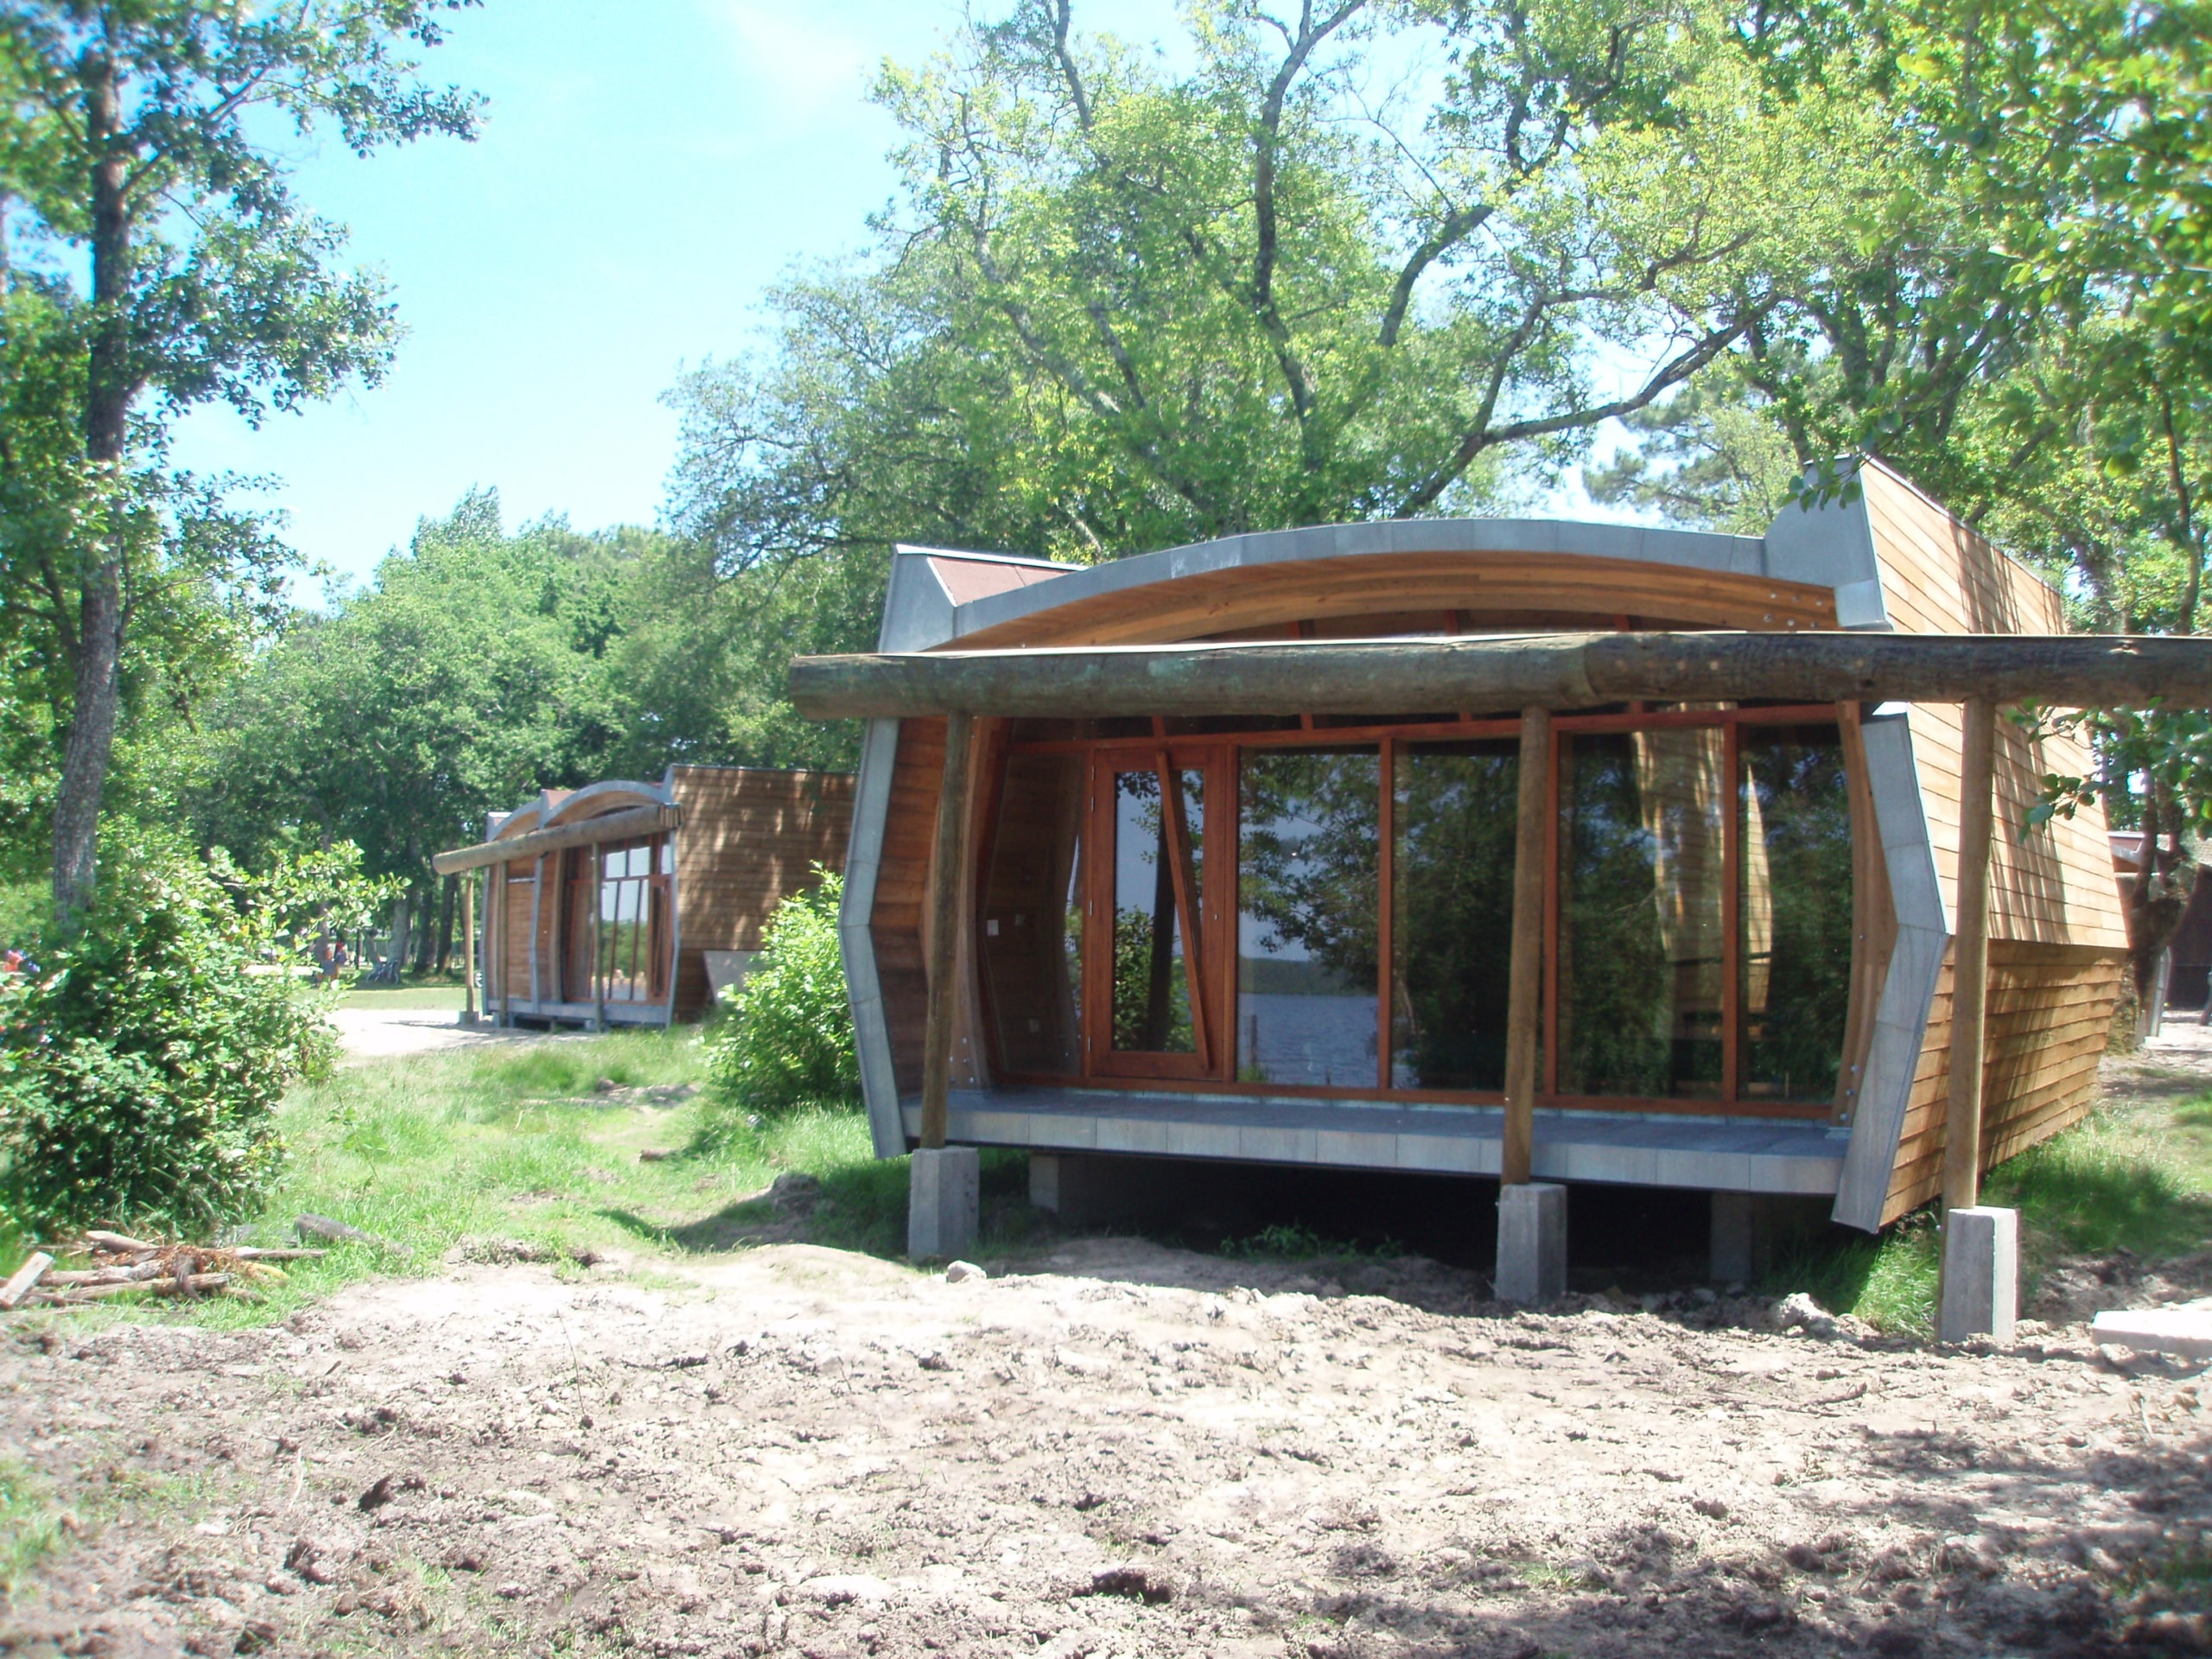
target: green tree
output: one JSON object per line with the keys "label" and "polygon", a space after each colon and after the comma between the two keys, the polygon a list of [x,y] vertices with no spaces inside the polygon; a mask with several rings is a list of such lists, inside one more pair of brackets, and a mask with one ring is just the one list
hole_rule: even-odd
{"label": "green tree", "polygon": [[[1770,206],[1809,149],[1859,143],[1827,117],[1766,99],[1713,16],[1700,9],[1639,3],[1388,9],[1349,0],[1282,20],[1242,3],[1200,7],[1191,23],[1197,67],[1179,75],[1124,44],[1075,32],[1068,4],[1024,3],[1007,22],[965,29],[946,57],[884,75],[877,95],[904,128],[903,191],[873,263],[796,282],[780,295],[781,350],[766,362],[709,366],[678,388],[688,425],[677,482],[679,520],[736,564],[935,537],[1090,560],[1244,529],[1448,510],[1496,495],[1506,451],[1535,472],[1571,457],[1600,422],[1649,404],[1743,338],[1789,289],[1783,277],[1827,253],[1823,196],[1778,215]],[[1425,54],[1436,73],[1384,95],[1386,66]]]}
{"label": "green tree", "polygon": [[623,536],[579,536],[552,522],[507,537],[501,529],[496,494],[469,495],[445,519],[423,521],[408,550],[384,560],[365,591],[338,599],[326,615],[304,612],[203,718],[208,736],[191,754],[181,789],[203,839],[255,857],[285,838],[357,842],[372,874],[402,878],[419,906],[435,891],[429,859],[440,849],[483,838],[486,813],[511,809],[542,787],[575,786],[594,778],[616,731],[597,668],[620,629],[622,586],[639,554]]}
{"label": "green tree", "polygon": [[150,613],[194,591],[226,600],[266,593],[283,556],[251,519],[223,509],[216,490],[166,468],[163,434],[183,410],[220,400],[253,418],[380,374],[397,333],[381,283],[338,268],[341,231],[302,211],[289,193],[274,135],[331,126],[358,155],[437,131],[467,137],[478,119],[474,98],[421,83],[410,52],[438,41],[440,16],[459,0],[310,0],[272,10],[213,0],[57,0],[0,10],[0,85],[5,91],[0,189],[45,264],[9,277],[0,475],[7,522],[0,599],[39,635],[67,733],[52,817],[56,913],[67,919],[92,899],[101,798],[113,752],[125,654]]}

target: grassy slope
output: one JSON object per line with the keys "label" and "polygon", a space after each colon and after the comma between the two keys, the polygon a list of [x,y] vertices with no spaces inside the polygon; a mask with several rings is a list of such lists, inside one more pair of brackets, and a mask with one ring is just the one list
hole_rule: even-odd
{"label": "grassy slope", "polygon": [[[2021,1211],[2024,1305],[2031,1299],[2039,1271],[2058,1257],[2127,1250],[2151,1263],[2212,1247],[2212,1095],[2177,1100],[2134,1093],[2109,1101],[2088,1120],[1997,1169],[1985,1183],[1984,1202]],[[1857,1313],[1884,1327],[1925,1335],[1932,1329],[1939,1244],[1931,1216],[1922,1211],[1882,1236],[1801,1255],[1783,1264],[1770,1288],[1807,1290],[1830,1309]]]}
{"label": "grassy slope", "polygon": [[[219,1300],[191,1309],[99,1310],[75,1318],[155,1317],[232,1323],[266,1320],[343,1282],[380,1272],[435,1272],[455,1242],[474,1236],[518,1239],[569,1254],[613,1248],[664,1257],[724,1248],[778,1217],[753,1196],[788,1169],[821,1179],[824,1198],[808,1230],[817,1241],[897,1258],[905,1241],[906,1166],[872,1159],[865,1122],[856,1114],[809,1113],[721,1128],[710,1146],[702,1133],[701,1099],[666,1107],[599,1100],[593,1087],[602,1077],[626,1088],[700,1083],[703,1059],[696,1029],[468,1048],[347,1066],[325,1084],[297,1090],[283,1109],[292,1171],[263,1219],[243,1231],[246,1242],[289,1244],[290,1217],[303,1210],[330,1215],[411,1246],[404,1262],[364,1246],[342,1246],[323,1262],[302,1264],[259,1305]],[[2058,1255],[2126,1249],[2151,1262],[2212,1245],[2212,1096],[2179,1102],[2139,1094],[2110,1103],[2089,1121],[2006,1166],[1988,1182],[1988,1201],[2021,1209],[2029,1294],[2039,1268]],[[1926,1332],[1933,1313],[1936,1233],[1923,1215],[1877,1238],[1834,1241],[1783,1262],[1764,1288],[1808,1290],[1825,1305],[1891,1329]],[[983,1256],[1020,1247],[1040,1218],[1027,1207],[1021,1154],[985,1154]],[[1264,1235],[1233,1254],[1282,1255]],[[457,991],[405,990],[358,997],[458,996]],[[666,1160],[639,1162],[648,1147],[677,1152]]]}
{"label": "grassy slope", "polygon": [[[706,1136],[702,1097],[668,1106],[597,1094],[601,1078],[626,1090],[700,1083],[704,1068],[694,1029],[472,1047],[347,1065],[325,1084],[297,1089],[282,1109],[290,1171],[262,1218],[232,1234],[229,1242],[291,1245],[291,1217],[305,1211],[334,1217],[410,1247],[404,1259],[367,1245],[338,1245],[323,1262],[295,1263],[259,1303],[219,1300],[182,1309],[164,1303],[91,1309],[72,1319],[167,1318],[213,1325],[260,1324],[351,1281],[381,1273],[435,1273],[448,1249],[463,1239],[514,1239],[568,1255],[616,1249],[651,1258],[733,1248],[744,1234],[780,1218],[757,1194],[786,1170],[810,1173],[823,1184],[808,1231],[814,1241],[896,1257],[903,1252],[906,1192],[905,1164],[874,1160],[865,1121],[858,1113],[803,1112],[754,1123],[741,1117]],[[1018,1154],[986,1154],[984,1255],[1018,1242],[1027,1231],[1026,1166]],[[650,1147],[677,1154],[652,1163],[639,1159]]]}

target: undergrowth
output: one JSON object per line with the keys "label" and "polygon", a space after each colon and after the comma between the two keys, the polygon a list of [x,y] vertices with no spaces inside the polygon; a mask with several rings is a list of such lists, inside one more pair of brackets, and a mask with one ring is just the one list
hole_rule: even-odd
{"label": "undergrowth", "polygon": [[35,1567],[60,1545],[63,1536],[63,1512],[58,1508],[48,1488],[27,1466],[14,1459],[0,1458],[0,1604],[4,1604]]}
{"label": "undergrowth", "polygon": [[1239,1260],[1286,1262],[1333,1257],[1365,1258],[1377,1260],[1396,1259],[1405,1254],[1403,1245],[1386,1236],[1372,1245],[1329,1239],[1299,1221],[1268,1225],[1249,1236],[1227,1238],[1219,1245],[1219,1254]]}
{"label": "undergrowth", "polygon": [[[2017,1209],[2021,1216],[2022,1308],[2031,1303],[2043,1274],[2063,1257],[2126,1253],[2154,1263],[2212,1245],[2212,1094],[2180,1103],[2143,1096],[2110,1099],[2082,1122],[2000,1166],[1984,1181],[1984,1203]],[[1832,1311],[1855,1314],[1879,1328],[1925,1337],[1933,1331],[1941,1238],[1933,1206],[1907,1217],[1877,1237],[1834,1236],[1786,1254],[1762,1287],[1774,1293],[1803,1290]]]}

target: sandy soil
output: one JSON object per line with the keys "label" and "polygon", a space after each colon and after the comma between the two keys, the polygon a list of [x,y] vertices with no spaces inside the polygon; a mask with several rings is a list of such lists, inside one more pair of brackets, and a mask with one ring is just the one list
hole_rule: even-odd
{"label": "sandy soil", "polygon": [[110,1478],[181,1477],[185,1493],[108,1527],[48,1568],[7,1645],[18,1651],[646,1650],[657,1654],[1628,1655],[1694,1643],[1711,1653],[2105,1652],[2139,1609],[2125,1599],[2144,1562],[2193,1550],[2209,1511],[2204,1402],[2178,1370],[2099,1355],[2079,1333],[2038,1331],[2003,1355],[1938,1354],[1823,1329],[1756,1330],[1763,1305],[1689,1298],[1655,1313],[1585,1299],[1575,1311],[1516,1315],[1470,1300],[1478,1284],[1419,1262],[1364,1266],[1368,1288],[1116,1241],[1084,1241],[1027,1274],[957,1284],[807,1245],[775,1245],[658,1281],[518,1262],[363,1287],[274,1331],[220,1334],[144,1325],[13,1343],[0,1363],[6,1440],[92,1509]]}
{"label": "sandy soil", "polygon": [[[50,1560],[0,1626],[0,1652],[757,1655],[1294,1656],[1301,1659],[1481,1655],[2128,1653],[2212,1646],[2212,1630],[2164,1605],[2158,1579],[2204,1575],[2212,1435],[2198,1382],[2181,1366],[2093,1348],[2079,1325],[2030,1325],[2007,1352],[1938,1352],[1751,1300],[1689,1290],[1643,1306],[1586,1296],[1536,1314],[1489,1304],[1481,1278],[1415,1259],[1311,1268],[1232,1262],[1126,1240],[1086,1239],[990,1280],[958,1282],[798,1243],[691,1262],[543,1262],[481,1240],[435,1277],[364,1284],[278,1328],[244,1332],[18,1321],[0,1343],[0,1439],[76,1508],[78,1543]],[[2154,1273],[2082,1262],[2040,1313],[2202,1294],[2212,1258]],[[789,1182],[790,1231],[804,1227],[804,1183]],[[2137,1083],[2182,1082],[2154,1055]]]}

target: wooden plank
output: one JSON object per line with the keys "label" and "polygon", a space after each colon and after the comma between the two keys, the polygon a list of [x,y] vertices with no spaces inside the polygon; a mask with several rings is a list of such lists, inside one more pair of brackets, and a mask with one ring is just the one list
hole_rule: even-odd
{"label": "wooden plank", "polygon": [[1549,828],[1550,715],[1545,709],[1531,708],[1523,712],[1517,773],[1517,815],[1513,918],[1510,962],[1504,1118],[1500,1180],[1505,1185],[1527,1185],[1531,1174],[1545,911],[1545,846]]}
{"label": "wooden plank", "polygon": [[932,910],[924,1050],[920,1144],[926,1149],[945,1146],[956,993],[954,984],[963,914],[960,902],[968,859],[965,846],[968,763],[974,724],[973,715],[957,712],[948,719],[931,869]]}
{"label": "wooden plank", "polygon": [[53,1266],[55,1258],[48,1253],[33,1252],[0,1287],[0,1309],[12,1310],[33,1290]]}

